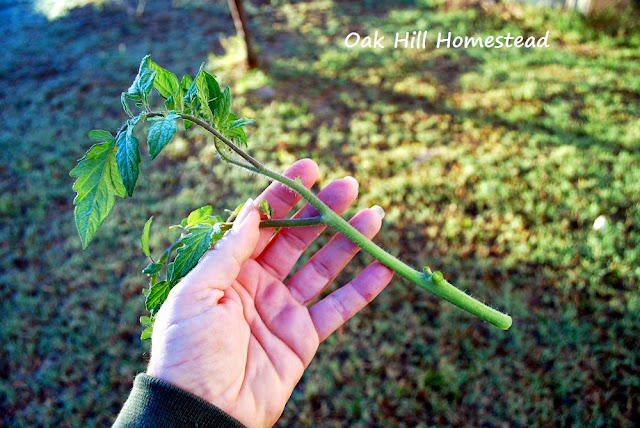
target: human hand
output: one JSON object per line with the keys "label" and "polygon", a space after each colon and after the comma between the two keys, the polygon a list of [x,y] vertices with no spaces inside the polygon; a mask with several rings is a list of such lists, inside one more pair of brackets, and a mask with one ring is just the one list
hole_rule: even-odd
{"label": "human hand", "polygon": [[[300,199],[299,195],[274,182],[253,202],[249,199],[235,221],[233,227],[180,283],[173,288],[157,316],[153,331],[151,357],[147,373],[201,397],[250,427],[271,426],[277,421],[296,385],[315,354],[320,343],[373,299],[391,280],[393,271],[377,262],[372,263],[350,282],[308,308],[360,249],[341,234],[336,235],[285,283],[283,282],[304,250],[323,230],[324,226],[303,227],[284,229],[273,235],[273,229],[259,229],[260,215],[256,207],[265,198],[274,209],[274,218],[284,218]],[[358,184],[352,177],[331,182],[318,196],[335,211],[341,213],[357,198]],[[349,222],[369,238],[375,236],[381,225],[382,216],[376,209],[364,209]],[[311,160],[299,160],[284,173],[291,178],[299,177],[310,188],[318,178],[318,166]],[[297,213],[298,218],[318,215],[308,204]]]}

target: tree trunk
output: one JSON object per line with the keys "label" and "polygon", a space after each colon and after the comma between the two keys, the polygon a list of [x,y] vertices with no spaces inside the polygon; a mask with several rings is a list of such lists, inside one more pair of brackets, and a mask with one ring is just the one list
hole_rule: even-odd
{"label": "tree trunk", "polygon": [[242,0],[228,0],[229,8],[230,8],[234,23],[238,36],[244,39],[246,45],[247,57],[247,64],[248,68],[258,68],[258,60],[253,48],[253,44],[246,14],[244,10]]}

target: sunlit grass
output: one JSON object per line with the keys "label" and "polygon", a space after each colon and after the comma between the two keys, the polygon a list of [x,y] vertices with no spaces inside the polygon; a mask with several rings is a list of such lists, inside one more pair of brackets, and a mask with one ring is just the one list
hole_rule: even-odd
{"label": "sunlit grass", "polygon": [[35,0],[34,5],[34,10],[39,13],[41,13],[47,17],[47,19],[52,20],[60,18],[66,15],[72,9],[90,5],[99,7],[109,3],[117,3],[117,1],[111,0]]}
{"label": "sunlit grass", "polygon": [[[118,103],[146,52],[170,70],[193,75],[201,63],[232,88],[237,112],[258,122],[247,127],[250,153],[279,170],[300,157],[313,157],[322,170],[319,187],[347,174],[359,179],[361,196],[349,213],[379,203],[388,214],[377,242],[410,264],[442,270],[456,285],[514,315],[514,327],[507,333],[497,331],[398,279],[369,307],[324,344],[282,416],[282,425],[417,426],[421,425],[511,426],[602,425],[632,426],[640,408],[637,346],[640,273],[640,99],[638,14],[630,12],[615,27],[609,19],[585,19],[576,14],[500,3],[490,7],[455,8],[426,1],[397,3],[312,1],[255,5],[253,22],[263,68],[247,72],[224,2],[148,1],[143,20],[128,20],[124,11],[86,7],[74,19],[34,20],[38,33],[16,31],[7,60],[0,65],[4,86],[14,92],[2,111],[1,153],[10,160],[0,166],[0,308],[4,315],[0,372],[0,407],[5,425],[109,425],[125,398],[135,373],[144,370],[148,348],[139,341],[144,259],[139,249],[139,234],[146,218],[155,215],[153,249],[166,244],[162,231],[199,205],[212,204],[219,212],[257,194],[267,184],[219,162],[204,132],[182,133],[151,166],[145,159],[134,198],[120,202],[87,251],[82,252],[73,222],[70,169],[90,144],[85,134],[94,127],[115,130],[125,118]],[[467,50],[365,52],[343,48],[342,39],[353,28],[391,33],[413,28],[476,34],[551,31],[552,49],[527,52]],[[344,282],[371,259],[359,255],[337,282]],[[604,227],[592,227],[598,218],[605,218]]]}

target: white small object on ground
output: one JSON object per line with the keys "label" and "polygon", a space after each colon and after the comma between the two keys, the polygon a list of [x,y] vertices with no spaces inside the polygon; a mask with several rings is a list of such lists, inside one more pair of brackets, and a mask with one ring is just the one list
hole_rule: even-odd
{"label": "white small object on ground", "polygon": [[599,215],[595,220],[593,224],[593,229],[598,231],[602,230],[606,227],[608,222],[607,221],[606,217],[602,215]]}

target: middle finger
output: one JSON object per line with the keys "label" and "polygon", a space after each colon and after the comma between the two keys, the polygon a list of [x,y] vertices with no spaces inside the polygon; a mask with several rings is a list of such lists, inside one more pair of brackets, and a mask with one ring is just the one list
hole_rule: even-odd
{"label": "middle finger", "polygon": [[[276,278],[283,281],[304,251],[322,232],[326,226],[318,226],[282,228],[272,239],[256,261]],[[318,197],[334,211],[339,214],[345,211],[352,202],[356,199],[358,191],[358,183],[352,176],[341,179],[335,180],[319,193]],[[318,211],[309,204],[307,204],[291,218],[307,218],[319,215]]]}

